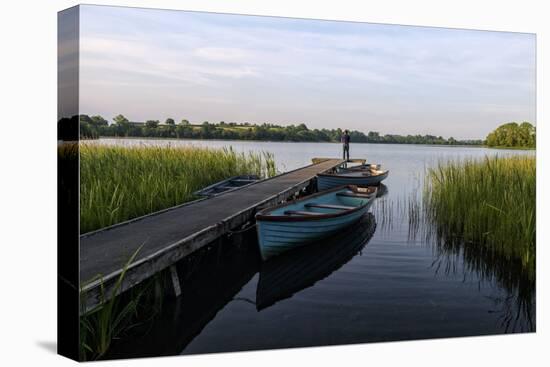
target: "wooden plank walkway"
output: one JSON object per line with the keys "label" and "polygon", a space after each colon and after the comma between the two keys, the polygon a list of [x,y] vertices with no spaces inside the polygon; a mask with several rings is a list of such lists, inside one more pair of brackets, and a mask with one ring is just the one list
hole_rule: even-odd
{"label": "wooden plank walkway", "polygon": [[343,163],[341,159],[325,159],[305,167],[279,175],[209,199],[201,200],[179,206],[81,236],[80,241],[80,261],[81,313],[88,311],[114,294],[116,282],[132,255],[138,251],[134,260],[127,268],[119,292],[126,290],[174,264],[180,259],[252,219],[258,207],[273,205],[288,198],[298,191],[308,186],[317,173],[325,172]]}

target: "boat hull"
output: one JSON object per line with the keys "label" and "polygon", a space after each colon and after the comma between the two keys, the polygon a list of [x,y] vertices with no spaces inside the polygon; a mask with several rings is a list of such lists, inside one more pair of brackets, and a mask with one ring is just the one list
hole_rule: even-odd
{"label": "boat hull", "polygon": [[374,186],[379,185],[382,181],[388,177],[389,171],[385,171],[384,173],[379,175],[365,176],[352,177],[340,176],[338,174],[330,175],[317,175],[317,187],[318,191],[322,191],[334,188],[339,186],[346,185],[355,185],[363,187],[370,186]]}
{"label": "boat hull", "polygon": [[328,276],[353,258],[368,242],[376,230],[376,222],[374,216],[370,213],[366,213],[359,221],[343,230],[338,234],[317,241],[307,246],[300,247],[262,263],[257,287],[256,300],[256,306],[259,311],[308,287],[312,286],[318,281]]}
{"label": "boat hull", "polygon": [[287,251],[310,243],[314,241],[331,235],[359,221],[368,211],[372,204],[372,198],[365,206],[351,213],[333,218],[319,219],[307,221],[273,221],[257,219],[257,229],[261,258],[265,260]]}
{"label": "boat hull", "polygon": [[258,239],[260,243],[260,252],[263,260],[267,259],[292,249],[312,242],[330,235],[358,221],[363,215],[367,213],[368,207],[358,211],[345,218],[341,218],[320,220],[315,223],[307,222],[274,222],[258,221]]}
{"label": "boat hull", "polygon": [[354,166],[341,166],[337,168],[337,172],[358,171],[368,171],[373,169],[376,170],[380,170],[381,168],[381,164],[376,164],[364,163],[366,164],[362,164]]}

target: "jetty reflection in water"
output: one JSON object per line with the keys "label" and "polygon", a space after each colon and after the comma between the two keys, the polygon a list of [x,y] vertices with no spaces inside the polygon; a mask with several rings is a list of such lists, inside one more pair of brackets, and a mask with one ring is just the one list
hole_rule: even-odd
{"label": "jetty reflection in water", "polygon": [[181,296],[174,300],[167,300],[161,310],[151,324],[144,325],[138,330],[134,330],[132,334],[115,342],[109,354],[105,359],[136,357],[170,356],[179,354],[203,329],[233,298],[252,278],[259,270],[259,255],[255,241],[255,227],[250,230],[239,234],[230,239],[220,241],[184,259],[178,266],[178,272],[182,283]]}
{"label": "jetty reflection in water", "polygon": [[[182,295],[176,300],[167,302],[152,324],[144,325],[130,335],[115,342],[106,359],[137,357],[164,356],[179,354],[202,331],[221,309],[233,301],[245,301],[256,305],[258,311],[313,285],[318,281],[328,276],[353,258],[369,241],[376,229],[375,215],[368,213],[360,221],[345,229],[339,234],[305,246],[276,257],[265,263],[261,264],[254,227],[229,239],[221,241],[185,260],[180,266],[179,272],[182,276]],[[240,291],[258,272],[260,279],[258,283],[256,300],[244,298],[234,298]]]}
{"label": "jetty reflection in water", "polygon": [[[480,253],[479,248],[421,235],[425,226],[420,215],[424,171],[442,160],[481,159],[486,156],[535,154],[534,152],[494,150],[477,147],[457,147],[410,145],[356,144],[353,155],[369,157],[369,161],[383,162],[383,168],[392,172],[384,182],[390,190],[373,204],[371,211],[376,219],[376,231],[362,251],[362,256],[354,256],[344,265],[326,273],[324,279],[305,282],[294,289],[286,288],[271,296],[271,301],[258,295],[258,283],[266,281],[265,269],[260,262],[254,229],[243,237],[250,236],[237,245],[224,242],[178,266],[183,281],[182,296],[176,300],[166,300],[161,313],[152,323],[131,331],[115,342],[111,354],[120,358],[147,356],[222,352],[374,342],[482,335],[536,331],[536,300],[534,275],[524,274],[520,268],[488,253]],[[231,146],[238,151],[271,151],[283,170],[295,169],[309,163],[312,156],[332,155],[339,145],[326,143],[278,143],[233,141],[133,140],[115,140],[131,144],[170,144],[179,145],[198,144],[210,147]]]}
{"label": "jetty reflection in water", "polygon": [[395,190],[382,189],[382,197],[376,201],[370,214],[338,235],[275,257],[264,263],[260,261],[255,228],[239,233],[187,258],[178,266],[183,285],[181,298],[166,302],[161,313],[154,321],[135,330],[115,342],[108,358],[121,358],[236,351],[387,341],[524,332],[535,331],[536,312],[534,278],[521,272],[521,268],[491,254],[442,236],[433,235],[434,225],[430,228],[419,214],[415,200],[396,196]]}

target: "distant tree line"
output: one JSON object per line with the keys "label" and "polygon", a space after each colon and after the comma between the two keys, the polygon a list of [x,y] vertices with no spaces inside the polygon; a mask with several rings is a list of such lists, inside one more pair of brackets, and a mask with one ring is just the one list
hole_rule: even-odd
{"label": "distant tree line", "polygon": [[536,144],[536,128],[528,122],[524,122],[520,124],[514,122],[510,122],[500,126],[488,135],[486,139],[486,144],[490,147],[508,147],[531,148],[535,148]]}
{"label": "distant tree line", "polygon": [[[159,120],[148,120],[144,122],[132,122],[122,115],[118,115],[113,118],[113,123],[109,124],[107,120],[100,116],[80,115],[80,136],[85,139],[93,139],[101,137],[146,137],[186,139],[254,140],[263,141],[321,142],[339,142],[343,129],[310,129],[303,123],[295,125],[282,126],[270,123],[258,124],[227,122],[212,123],[205,121],[199,124],[193,124],[184,119],[177,123],[171,118],[166,119],[162,125]],[[352,143],[411,144],[466,145],[483,145],[483,140],[457,140],[452,137],[446,139],[440,136],[426,135],[397,135],[393,134],[381,135],[377,132],[364,133],[353,129],[350,133]]]}

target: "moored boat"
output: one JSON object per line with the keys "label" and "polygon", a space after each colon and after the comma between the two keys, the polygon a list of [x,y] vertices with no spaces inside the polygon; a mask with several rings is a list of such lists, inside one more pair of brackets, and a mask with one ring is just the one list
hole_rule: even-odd
{"label": "moored boat", "polygon": [[367,163],[363,164],[347,166],[342,166],[337,168],[337,172],[352,171],[361,171],[380,170],[381,168],[381,164],[378,164]]}
{"label": "moored boat", "polygon": [[281,253],[327,236],[359,220],[369,209],[378,192],[376,187],[360,187],[348,185],[312,195],[298,200],[262,210],[256,214],[257,229],[260,252],[263,260],[267,259]]}
{"label": "moored boat", "polygon": [[387,178],[389,174],[389,170],[367,169],[347,169],[349,170],[344,170],[334,173],[323,173],[317,174],[317,187],[318,191],[321,191],[344,185],[355,185],[363,187],[379,185],[383,180]]}
{"label": "moored boat", "polygon": [[376,230],[376,221],[373,213],[368,213],[353,225],[343,229],[337,233],[306,246],[302,246],[270,259],[261,264],[256,296],[256,307],[258,311],[266,308],[279,301],[290,297],[304,289],[312,286],[317,282],[329,276],[357,255],[370,240]]}
{"label": "moored boat", "polygon": [[229,191],[248,185],[257,181],[260,179],[258,175],[239,175],[217,182],[198,191],[194,192],[194,195],[199,196],[211,197],[216,196],[222,193]]}

